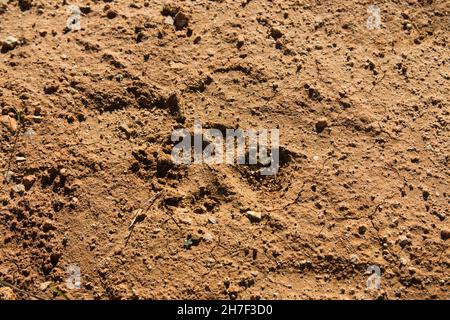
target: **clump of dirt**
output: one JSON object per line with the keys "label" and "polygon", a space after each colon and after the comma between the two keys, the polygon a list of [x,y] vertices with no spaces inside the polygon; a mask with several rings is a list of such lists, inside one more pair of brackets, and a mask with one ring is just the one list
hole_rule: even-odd
{"label": "clump of dirt", "polygon": [[[378,3],[381,25],[368,27],[369,2],[339,1],[92,1],[73,11],[60,1],[0,1],[0,299],[285,299],[448,299],[450,175],[448,171],[450,157],[449,132],[449,2],[444,0]],[[191,127],[199,119],[207,128],[280,129],[280,168],[275,176],[262,176],[259,165],[176,164],[171,157],[173,130]],[[381,289],[366,288],[372,266],[380,268]],[[66,26],[79,20],[80,28]]]}

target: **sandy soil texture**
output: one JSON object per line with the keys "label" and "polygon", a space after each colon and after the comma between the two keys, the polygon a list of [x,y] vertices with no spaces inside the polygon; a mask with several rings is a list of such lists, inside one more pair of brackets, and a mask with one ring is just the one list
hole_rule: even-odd
{"label": "sandy soil texture", "polygon": [[[446,0],[365,1],[335,0],[138,0],[51,1],[47,0],[0,0],[0,299],[449,299],[450,117],[450,2]],[[173,129],[192,128],[196,119],[209,129],[280,129],[280,167],[277,175],[263,176],[255,165],[204,164],[178,165],[171,159]],[[370,265],[381,268],[381,289],[367,288]]]}

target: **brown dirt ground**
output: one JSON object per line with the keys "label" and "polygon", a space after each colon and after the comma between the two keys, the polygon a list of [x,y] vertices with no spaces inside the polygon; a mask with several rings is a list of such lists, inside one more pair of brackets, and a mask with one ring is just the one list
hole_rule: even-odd
{"label": "brown dirt ground", "polygon": [[[449,299],[449,205],[450,201],[449,68],[450,3],[446,0],[377,1],[381,11],[382,29],[369,30],[366,26],[368,1],[248,0],[147,1],[73,1],[82,8],[81,31],[64,30],[69,15],[65,1],[0,0],[0,42],[12,34],[19,41],[11,51],[6,45],[0,56],[0,279],[3,286],[12,285],[14,290],[2,288],[4,296],[83,299],[398,299]],[[192,126],[195,118],[213,128],[279,128],[283,163],[277,176],[260,177],[252,166],[222,165],[175,165],[170,159],[172,129]],[[82,287],[74,291],[65,288],[66,268],[73,263],[81,268]],[[382,271],[381,290],[366,289],[367,266],[378,265]],[[166,17],[179,11],[187,15],[189,25],[179,28],[164,22]],[[253,223],[244,214],[249,210],[262,212],[263,220]],[[188,235],[200,240],[197,246],[183,247]],[[136,214],[141,213],[128,239],[129,226]],[[319,134],[315,125],[322,120],[327,127]],[[144,202],[157,194],[147,207]]]}

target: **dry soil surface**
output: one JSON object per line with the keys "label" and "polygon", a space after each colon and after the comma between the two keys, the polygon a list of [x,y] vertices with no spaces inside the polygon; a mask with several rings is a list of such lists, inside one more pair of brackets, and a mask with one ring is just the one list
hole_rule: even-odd
{"label": "dry soil surface", "polygon": [[[331,0],[280,0],[90,1],[0,0],[0,287],[3,299],[300,299],[449,299],[450,110],[449,106],[450,78],[450,2],[446,0],[369,1]],[[253,165],[176,165],[171,158],[171,132],[177,128],[192,128],[195,119],[212,129],[280,128],[281,166],[277,176],[262,176]],[[380,266],[381,289],[366,288],[368,266]],[[381,21],[380,28],[368,28],[369,5],[378,5]],[[68,25],[70,3],[80,8],[80,30]],[[66,286],[77,267],[81,271],[80,288]]]}

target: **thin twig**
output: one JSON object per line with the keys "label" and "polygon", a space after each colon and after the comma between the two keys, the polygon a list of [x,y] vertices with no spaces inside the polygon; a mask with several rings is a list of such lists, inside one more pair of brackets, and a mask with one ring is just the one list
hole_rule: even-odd
{"label": "thin twig", "polygon": [[125,241],[125,246],[126,246],[129,240],[134,229],[134,227],[137,221],[138,221],[138,217],[142,217],[141,216],[145,217],[146,212],[151,204],[156,200],[156,198],[160,195],[161,191],[159,191],[151,197],[139,208],[135,210],[135,214],[129,226],[128,227],[129,231]]}
{"label": "thin twig", "polygon": [[0,285],[9,287],[15,290],[20,293],[28,295],[36,299],[41,300],[46,300],[46,298],[41,297],[34,294],[21,289],[14,285],[6,281],[2,280],[0,280]]}

